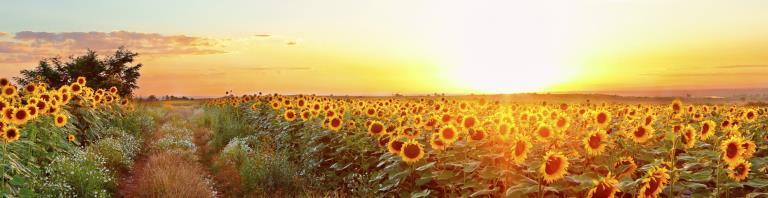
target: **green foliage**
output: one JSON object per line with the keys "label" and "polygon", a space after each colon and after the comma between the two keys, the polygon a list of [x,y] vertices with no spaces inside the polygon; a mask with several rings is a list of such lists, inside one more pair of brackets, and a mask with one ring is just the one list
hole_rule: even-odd
{"label": "green foliage", "polygon": [[[0,166],[4,169],[5,186],[0,186],[0,195],[29,197],[96,196],[107,196],[114,192],[115,177],[119,171],[126,171],[139,151],[143,132],[150,129],[154,123],[153,118],[145,113],[147,109],[141,108],[132,112],[125,111],[113,105],[112,107],[93,109],[63,109],[61,112],[72,117],[65,127],[55,127],[50,116],[41,117],[23,127],[20,140],[5,145],[6,154],[0,162]],[[70,143],[65,137],[70,134],[75,135],[77,140]]]}
{"label": "green foliage", "polygon": [[270,194],[274,192],[279,192],[284,196],[295,196],[300,188],[296,182],[294,181],[295,171],[291,163],[287,160],[286,155],[279,153],[275,154],[253,153],[253,154],[243,159],[243,163],[239,166],[240,176],[242,179],[243,188],[246,192]]}
{"label": "green foliage", "polygon": [[49,196],[56,197],[64,196],[69,197],[75,196],[80,197],[108,197],[110,192],[116,190],[116,181],[112,176],[109,169],[105,167],[106,163],[105,159],[95,153],[76,151],[71,155],[63,155],[59,156],[49,165],[45,169],[45,173],[49,176],[42,185],[40,189],[42,194]]}
{"label": "green foliage", "polygon": [[51,58],[42,60],[34,69],[26,70],[21,70],[21,77],[15,78],[18,83],[23,85],[34,82],[40,82],[47,83],[53,87],[59,87],[73,83],[77,78],[82,76],[87,78],[87,86],[96,89],[108,89],[113,86],[118,88],[120,96],[126,97],[132,95],[134,89],[138,88],[137,81],[140,76],[139,71],[143,64],[131,65],[138,54],[121,47],[112,55],[102,58],[97,55],[95,51],[90,50],[84,55],[73,57],[67,62],[58,57]]}

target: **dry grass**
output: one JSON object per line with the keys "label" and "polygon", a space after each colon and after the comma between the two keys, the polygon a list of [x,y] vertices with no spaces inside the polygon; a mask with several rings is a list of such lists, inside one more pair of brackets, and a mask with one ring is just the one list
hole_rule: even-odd
{"label": "dry grass", "polygon": [[204,170],[198,165],[183,158],[173,153],[165,152],[161,152],[149,157],[147,164],[147,168],[144,176],[137,182],[140,189],[138,195],[141,197],[183,197],[187,198],[206,197],[214,197],[215,194],[208,183],[203,177],[205,174]]}

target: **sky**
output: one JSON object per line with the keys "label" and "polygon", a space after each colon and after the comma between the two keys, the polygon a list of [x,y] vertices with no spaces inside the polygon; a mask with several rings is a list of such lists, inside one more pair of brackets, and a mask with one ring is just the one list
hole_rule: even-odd
{"label": "sky", "polygon": [[41,58],[82,54],[87,48],[106,53],[122,45],[141,54],[137,62],[144,64],[137,92],[140,96],[157,95],[220,96],[230,89],[236,94],[248,94],[257,92],[290,94],[303,93],[346,95],[373,95],[443,93],[453,94],[484,93],[611,91],[635,91],[643,93],[666,90],[766,88],[768,75],[768,1],[655,0],[641,1],[616,0],[562,1],[416,1],[408,0],[362,1],[343,0],[207,1],[192,0],[180,1],[105,1],[97,0],[41,1],[3,1],[0,15],[0,76],[15,77],[20,70],[32,68]]}

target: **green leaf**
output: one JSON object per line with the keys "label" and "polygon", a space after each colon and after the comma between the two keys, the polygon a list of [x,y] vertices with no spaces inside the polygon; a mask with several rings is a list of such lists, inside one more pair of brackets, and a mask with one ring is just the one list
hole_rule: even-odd
{"label": "green leaf", "polygon": [[465,164],[464,163],[464,167],[463,171],[466,172],[472,172],[476,170],[479,167],[480,163],[481,162],[474,161],[473,162],[469,162]]}
{"label": "green leaf", "polygon": [[429,189],[425,189],[423,190],[418,192],[414,192],[411,194],[411,198],[413,198],[428,197],[430,195],[431,191]]}
{"label": "green leaf", "polygon": [[494,189],[485,189],[483,190],[477,191],[471,194],[470,197],[476,197],[486,195],[490,195],[498,190]]}
{"label": "green leaf", "polygon": [[437,163],[435,162],[432,162],[428,163],[417,168],[416,171],[422,171],[432,168]]}
{"label": "green leaf", "polygon": [[744,185],[749,186],[760,189],[765,189],[763,188],[768,187],[768,180],[763,178],[757,178],[753,179],[749,179],[748,181],[744,182]]}

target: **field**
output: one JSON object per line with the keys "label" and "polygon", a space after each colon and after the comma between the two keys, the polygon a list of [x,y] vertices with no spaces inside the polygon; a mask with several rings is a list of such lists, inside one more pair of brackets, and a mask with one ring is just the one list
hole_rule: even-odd
{"label": "field", "polygon": [[84,80],[56,88],[41,84],[19,87],[3,79],[2,100],[2,192],[5,196],[34,197],[755,197],[768,196],[767,158],[768,122],[766,107],[705,100],[690,105],[684,100],[669,98],[610,98],[586,95],[580,96],[557,95],[505,97],[493,96],[366,97],[335,97],[292,95],[252,95],[203,100],[139,102],[121,98],[115,89],[105,90],[88,88]]}

